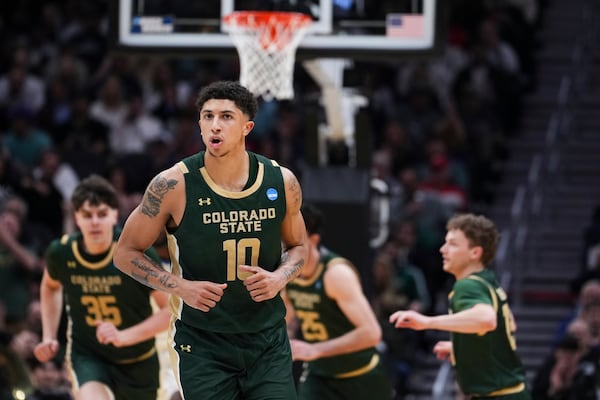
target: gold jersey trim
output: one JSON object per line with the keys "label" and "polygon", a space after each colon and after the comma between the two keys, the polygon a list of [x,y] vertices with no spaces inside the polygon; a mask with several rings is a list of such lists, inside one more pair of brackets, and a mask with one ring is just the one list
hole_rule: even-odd
{"label": "gold jersey trim", "polygon": [[[299,277],[293,280],[292,282],[297,285],[302,287],[306,287],[314,284],[317,279],[321,274],[325,266],[322,262],[319,262],[316,269],[311,276],[307,277]],[[341,257],[333,257],[327,264],[327,266],[331,265],[335,263],[342,263],[350,266],[353,271],[359,276],[358,272],[355,267],[350,261],[345,258]],[[359,280],[360,283],[360,277]]]}
{"label": "gold jersey trim", "polygon": [[147,359],[154,355],[156,352],[156,348],[154,347],[145,353],[137,357],[129,359],[121,360],[117,362],[118,364],[123,365],[130,364],[142,361]]}
{"label": "gold jersey trim", "polygon": [[106,256],[101,260],[97,262],[90,262],[84,259],[79,250],[76,241],[73,241],[71,245],[72,251],[74,256],[78,263],[85,267],[89,269],[96,270],[103,268],[111,262],[116,245],[117,243],[113,242]]}
{"label": "gold jersey trim", "polygon": [[[170,257],[171,263],[171,273],[176,276],[183,277],[183,273],[181,265],[179,262],[179,247],[176,239],[174,235],[167,233],[167,239],[168,249]],[[181,317],[183,307],[183,303],[182,299],[178,296],[174,295],[169,295],[169,307],[172,315],[176,316],[177,318]]]}
{"label": "gold jersey trim", "polygon": [[473,394],[472,396],[476,398],[479,397],[494,397],[512,394],[519,393],[524,390],[525,390],[525,385],[524,383],[520,383],[516,385],[511,387],[500,389],[489,393],[483,394]]}
{"label": "gold jersey trim", "polygon": [[355,377],[366,374],[372,370],[378,365],[379,361],[379,354],[374,354],[368,364],[355,370],[344,373],[336,374],[335,377],[338,378],[348,378]]}
{"label": "gold jersey trim", "polygon": [[480,277],[475,275],[471,275],[467,278],[469,279],[478,281],[484,284],[488,289],[490,293],[490,297],[491,297],[493,303],[493,307],[496,313],[498,310],[498,306],[497,297],[493,287],[486,281]]}
{"label": "gold jersey trim", "polygon": [[189,172],[189,170],[183,161],[180,161],[176,164],[183,174],[185,174]]}
{"label": "gold jersey trim", "polygon": [[244,198],[250,195],[258,190],[261,185],[264,178],[264,167],[263,163],[259,162],[257,176],[255,181],[248,189],[238,192],[229,191],[222,188],[215,183],[212,179],[204,166],[199,170],[205,181],[212,191],[223,197],[234,199],[239,199]]}
{"label": "gold jersey trim", "polygon": [[302,278],[298,277],[291,282],[299,286],[303,287],[307,287],[313,285],[318,278],[321,274],[321,273],[324,268],[324,264],[320,261],[315,271],[312,275],[306,278]]}

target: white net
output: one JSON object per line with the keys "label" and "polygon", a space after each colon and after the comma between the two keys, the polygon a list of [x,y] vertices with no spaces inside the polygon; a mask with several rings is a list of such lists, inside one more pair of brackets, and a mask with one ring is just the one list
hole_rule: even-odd
{"label": "white net", "polygon": [[262,96],[265,100],[278,99],[290,99],[294,97],[293,82],[294,63],[296,50],[311,21],[310,17],[302,13],[266,12],[257,11],[255,12],[234,12],[224,17],[224,24],[237,49],[240,62],[240,83],[246,87],[257,96]]}

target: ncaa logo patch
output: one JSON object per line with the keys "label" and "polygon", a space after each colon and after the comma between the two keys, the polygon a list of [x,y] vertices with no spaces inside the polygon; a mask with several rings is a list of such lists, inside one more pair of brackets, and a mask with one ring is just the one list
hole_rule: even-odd
{"label": "ncaa logo patch", "polygon": [[269,188],[266,192],[267,198],[272,201],[273,201],[277,200],[278,196],[278,194],[277,190],[273,188]]}

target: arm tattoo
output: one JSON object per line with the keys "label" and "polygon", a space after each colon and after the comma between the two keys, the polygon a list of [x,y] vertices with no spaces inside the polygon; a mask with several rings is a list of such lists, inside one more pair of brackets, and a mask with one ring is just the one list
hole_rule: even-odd
{"label": "arm tattoo", "polygon": [[[176,287],[176,283],[170,280],[170,274],[148,259],[141,259],[137,258],[130,262],[141,272],[132,271],[131,276],[137,281],[156,290],[167,288],[172,288]],[[161,283],[161,287],[158,287],[150,282],[150,277],[154,278]]]}
{"label": "arm tattoo", "polygon": [[301,192],[298,180],[294,175],[293,178],[291,182],[290,183],[290,192],[293,196],[293,200],[295,204],[299,204],[301,201]]}
{"label": "arm tattoo", "polygon": [[304,260],[300,259],[295,263],[291,265],[291,268],[287,268],[283,270],[284,276],[287,281],[289,281],[297,276],[300,270],[304,264]]}
{"label": "arm tattoo", "polygon": [[140,209],[143,214],[154,218],[159,213],[162,200],[167,192],[173,189],[178,182],[176,179],[166,179],[159,175],[150,183],[145,195]]}
{"label": "arm tattoo", "polygon": [[280,263],[280,264],[284,264],[288,261],[289,257],[289,253],[288,251],[284,251],[281,256]]}

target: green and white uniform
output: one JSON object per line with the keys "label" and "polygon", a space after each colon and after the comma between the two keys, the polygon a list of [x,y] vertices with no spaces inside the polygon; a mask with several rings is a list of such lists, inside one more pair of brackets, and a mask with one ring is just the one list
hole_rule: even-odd
{"label": "green and white uniform", "polygon": [[[391,399],[391,387],[386,373],[381,364],[379,355],[374,347],[338,356],[327,357],[304,363],[304,371],[299,388],[299,399],[314,399],[326,400],[333,399]],[[314,275],[308,278],[298,278],[289,283],[286,288],[286,293],[295,310],[296,315],[301,322],[301,331],[304,340],[311,343],[326,341],[343,335],[356,328],[345,315],[335,300],[327,296],[324,284],[324,276],[329,265],[341,260],[348,265],[352,263],[321,247],[319,264]]]}
{"label": "green and white uniform", "polygon": [[483,303],[492,305],[497,314],[497,326],[495,330],[481,335],[477,334],[452,333],[451,337],[453,350],[452,361],[455,367],[458,382],[463,392],[477,398],[528,399],[529,396],[525,388],[525,371],[516,352],[516,344],[514,336],[514,320],[504,291],[498,284],[494,274],[491,270],[485,269],[480,272],[472,274],[455,282],[453,289],[449,295],[450,313],[457,313],[471,308],[475,305]]}
{"label": "green and white uniform", "polygon": [[[186,205],[182,220],[176,230],[167,234],[173,273],[193,281],[208,281],[228,284],[221,299],[208,313],[194,309],[175,297],[171,298],[172,311],[178,317],[175,327],[173,348],[176,352],[176,370],[186,398],[213,398],[226,399],[245,398],[294,399],[291,354],[285,326],[285,307],[280,296],[261,302],[254,302],[243,283],[244,276],[238,272],[238,264],[253,265],[272,272],[281,264],[281,225],[286,213],[286,203],[284,183],[280,167],[273,161],[249,151],[250,171],[247,186],[241,192],[231,192],[218,187],[208,174],[204,166],[204,151],[180,161],[178,165],[185,175]],[[269,380],[261,376],[268,372]]]}
{"label": "green and white uniform", "polygon": [[[66,359],[76,388],[91,380],[102,381],[113,389],[118,399],[155,399],[158,387],[158,361],[155,348],[155,339],[150,339],[135,345],[117,348],[112,345],[99,344],[96,337],[96,321],[109,321],[121,330],[137,324],[149,317],[153,312],[150,299],[152,289],[123,274],[113,263],[113,254],[121,229],[114,228],[113,243],[106,253],[98,255],[92,255],[85,252],[82,242],[83,238],[80,232],[64,236],[50,244],[46,252],[47,272],[51,278],[61,282],[67,314],[67,340]],[[158,261],[158,256],[152,248],[148,254]]]}

